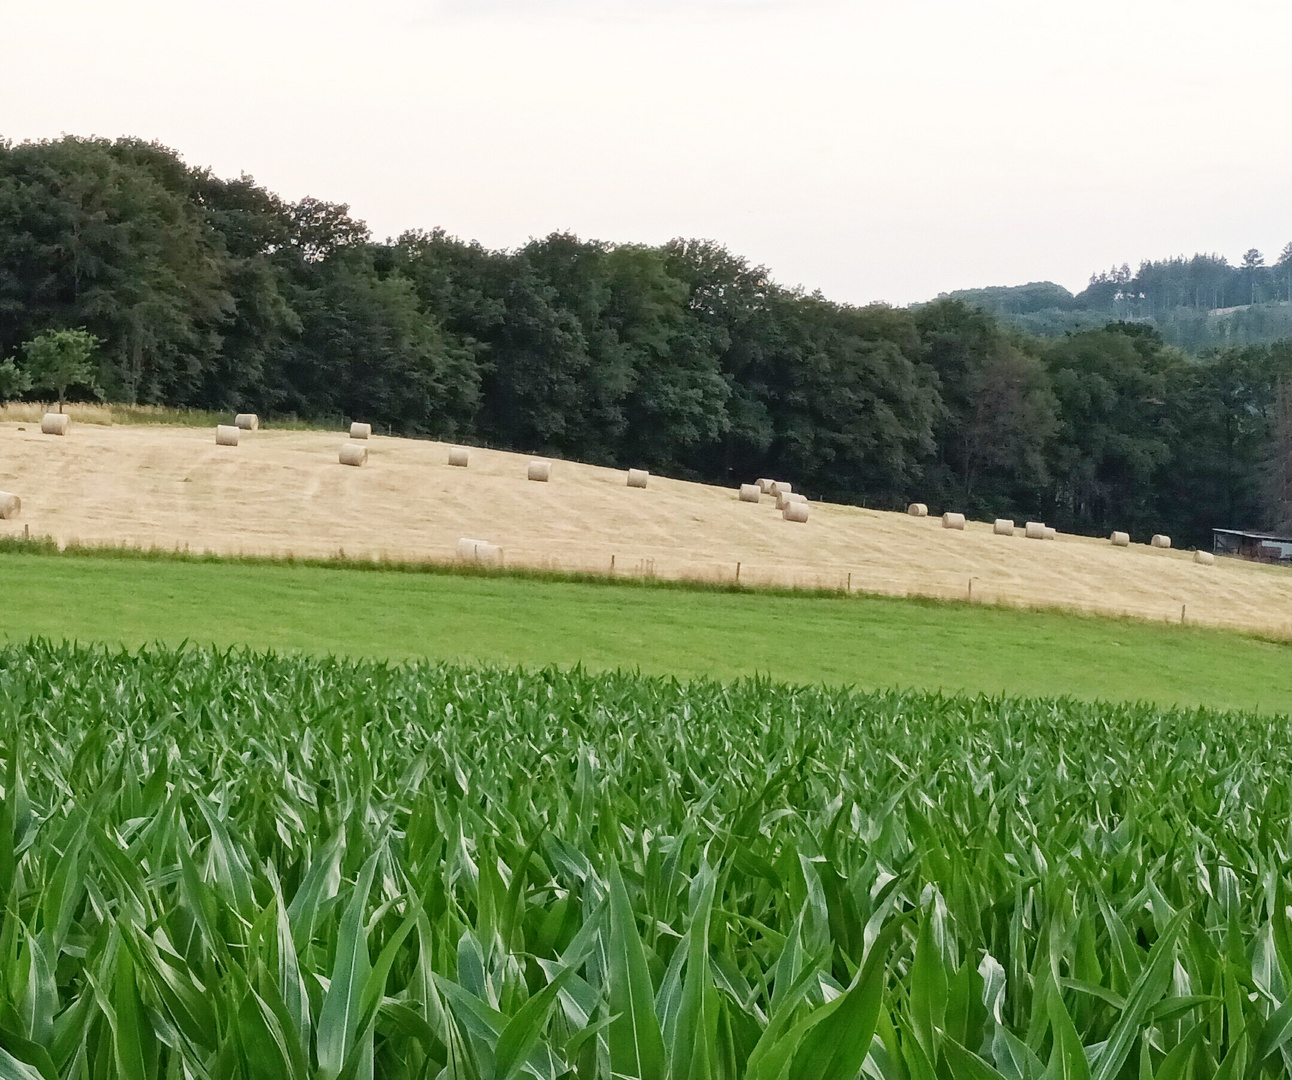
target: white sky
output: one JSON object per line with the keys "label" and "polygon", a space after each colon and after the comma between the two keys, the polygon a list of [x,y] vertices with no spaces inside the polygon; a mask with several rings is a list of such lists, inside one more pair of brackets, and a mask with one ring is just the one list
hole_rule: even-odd
{"label": "white sky", "polygon": [[245,171],[288,198],[310,195],[347,203],[380,237],[433,225],[498,248],[560,229],[606,240],[660,242],[677,235],[713,238],[772,270],[776,278],[844,300],[907,302],[955,288],[1050,279],[1080,289],[1094,268],[1203,249],[1238,259],[1253,244],[1272,262],[1292,234],[1292,5],[1283,0],[798,0],[254,0],[0,0],[0,136],[16,140],[71,134],[154,138],[226,176]]}

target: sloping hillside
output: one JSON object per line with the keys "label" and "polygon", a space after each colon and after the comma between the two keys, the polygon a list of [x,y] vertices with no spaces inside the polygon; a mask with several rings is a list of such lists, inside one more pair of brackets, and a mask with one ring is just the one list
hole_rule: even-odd
{"label": "sloping hillside", "polygon": [[473,448],[467,469],[448,467],[445,444],[374,436],[368,465],[354,469],[337,463],[341,433],[282,431],[244,433],[239,447],[217,447],[211,429],[75,424],[66,438],[43,436],[35,424],[0,423],[0,487],[23,498],[22,515],[0,523],[0,535],[51,536],[59,541],[278,556],[353,556],[435,561],[453,560],[458,539],[467,536],[501,545],[507,565],[600,572],[673,577],[732,582],[739,568],[741,583],[861,590],[1015,604],[1064,607],[1158,619],[1186,620],[1292,635],[1292,571],[1223,560],[1210,567],[1195,565],[1189,552],[1156,550],[1139,544],[1120,550],[1101,540],[1064,536],[1053,542],[994,536],[990,524],[970,523],[965,532],[943,530],[938,519],[813,503],[808,524],[784,522],[766,497],[759,505],[738,502],[736,491],[652,476],[646,490],[629,489],[620,471],[563,461],[554,462],[549,484],[526,481],[526,456]]}

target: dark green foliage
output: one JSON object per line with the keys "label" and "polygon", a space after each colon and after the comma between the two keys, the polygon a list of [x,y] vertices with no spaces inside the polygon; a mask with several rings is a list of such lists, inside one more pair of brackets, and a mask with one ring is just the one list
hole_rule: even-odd
{"label": "dark green foliage", "polygon": [[54,330],[41,333],[23,343],[23,365],[21,370],[5,375],[15,389],[33,388],[54,393],[61,412],[69,388],[77,387],[96,391],[91,361],[98,344],[97,338],[83,330]]}
{"label": "dark green foliage", "polygon": [[[378,244],[344,206],[311,198],[288,204],[245,177],[224,181],[151,143],[70,139],[0,147],[0,397],[47,392],[24,373],[20,352],[43,334],[87,331],[101,342],[93,384],[112,401],[317,419],[361,418],[396,433],[478,443],[726,484],[767,476],[787,478],[809,496],[895,509],[914,499],[981,518],[1049,519],[1072,531],[1168,532],[1179,545],[1209,546],[1211,527],[1271,527],[1288,518],[1286,486],[1269,482],[1271,465],[1288,457],[1274,410],[1287,347],[1248,347],[1197,360],[1128,327],[1156,323],[1174,341],[1192,324],[1233,321],[1233,333],[1189,338],[1238,346],[1277,332],[1292,336],[1292,306],[1266,310],[1292,283],[1292,254],[1267,267],[1253,256],[1237,269],[1215,258],[1115,270],[1076,297],[1049,283],[965,292],[908,310],[841,304],[774,284],[767,272],[709,241],[676,240],[660,247],[609,244],[557,233],[513,251],[491,251],[433,230]],[[1240,285],[1258,306],[1216,315]],[[1050,342],[1020,332],[1019,327],[1069,335]]]}
{"label": "dark green foliage", "polygon": [[0,649],[0,921],[0,1073],[6,1076],[443,1077],[837,1078],[994,1077],[1282,1077],[1292,1065],[1292,953],[1286,856],[1292,751],[1286,723],[1255,715],[895,693],[860,695],[755,682],[682,684],[637,676],[339,662],[194,650],[115,653],[37,643]]}

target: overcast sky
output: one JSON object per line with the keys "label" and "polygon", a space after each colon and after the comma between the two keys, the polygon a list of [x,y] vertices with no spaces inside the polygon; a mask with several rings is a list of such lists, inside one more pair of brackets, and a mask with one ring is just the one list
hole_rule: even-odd
{"label": "overcast sky", "polygon": [[285,196],[347,201],[378,237],[433,227],[506,248],[559,229],[608,240],[660,242],[677,235],[713,238],[772,269],[775,278],[848,301],[904,303],[955,288],[1053,279],[1077,290],[1096,267],[1201,250],[1237,258],[1254,244],[1272,261],[1292,236],[1292,5],[1283,0],[839,0],[309,0],[112,0],[0,0],[0,136],[15,140],[91,134],[156,139],[226,176],[246,172]]}

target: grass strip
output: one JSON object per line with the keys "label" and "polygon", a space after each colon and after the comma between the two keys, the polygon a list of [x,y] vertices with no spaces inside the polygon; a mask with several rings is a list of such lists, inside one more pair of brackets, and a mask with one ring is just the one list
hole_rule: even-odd
{"label": "grass strip", "polygon": [[196,642],[306,653],[402,660],[420,657],[526,665],[581,665],[591,670],[634,669],[652,674],[726,679],[761,673],[791,682],[874,688],[897,687],[1292,712],[1292,645],[1228,631],[1054,612],[859,595],[775,593],[636,582],[627,588],[601,580],[558,580],[556,575],[481,575],[477,573],[377,573],[352,566],[77,553],[33,554],[0,549],[0,582],[6,602],[0,632],[10,642],[36,637],[124,644]]}

